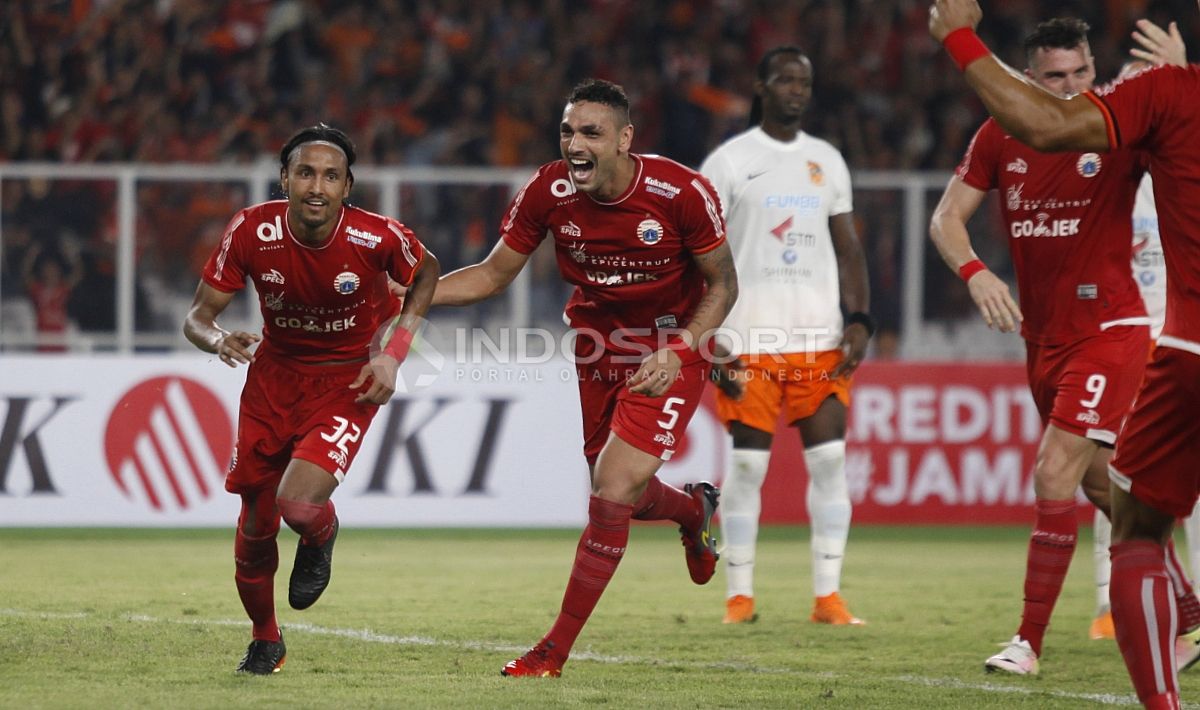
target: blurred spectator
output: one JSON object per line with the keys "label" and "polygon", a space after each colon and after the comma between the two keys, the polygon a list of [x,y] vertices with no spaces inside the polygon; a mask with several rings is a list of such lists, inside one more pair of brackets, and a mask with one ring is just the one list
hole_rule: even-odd
{"label": "blurred spectator", "polygon": [[[550,0],[510,0],[482,4],[463,0],[224,0],[202,3],[161,0],[30,0],[5,4],[0,21],[0,159],[191,161],[251,161],[285,138],[279,127],[322,120],[357,128],[363,163],[537,165],[554,150],[536,137],[556,123],[555,107],[578,79],[594,75],[621,82],[634,99],[639,151],[659,152],[691,165],[745,122],[746,71],[770,45],[799,44],[818,68],[810,127],[842,150],[852,168],[950,169],[984,113],[927,35],[925,0],[679,0],[652,3],[627,0],[565,4]],[[985,1],[985,39],[1011,64],[1023,66],[1018,39],[1039,20],[1066,13],[1082,16],[1093,25],[1092,43],[1102,77],[1114,74],[1126,47],[1131,20],[1141,16],[1179,20],[1190,37],[1197,28],[1193,2],[1182,0],[1115,2]]]}
{"label": "blurred spectator", "polygon": [[72,239],[65,239],[60,248],[53,251],[44,250],[35,243],[24,254],[23,279],[26,291],[34,309],[37,350],[41,352],[65,352],[67,348],[66,340],[69,328],[68,303],[72,293],[80,281],[82,271],[77,246]]}

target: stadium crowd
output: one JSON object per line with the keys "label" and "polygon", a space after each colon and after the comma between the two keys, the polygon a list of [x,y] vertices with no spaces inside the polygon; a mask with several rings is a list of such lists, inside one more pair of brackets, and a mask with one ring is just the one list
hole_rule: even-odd
{"label": "stadium crowd", "polygon": [[[514,0],[480,3],[457,0],[231,0],[199,4],[168,0],[34,0],[6,5],[0,45],[0,157],[7,160],[197,162],[251,160],[280,144],[292,127],[322,119],[346,127],[359,143],[363,163],[422,165],[534,165],[557,155],[548,131],[571,84],[589,75],[623,83],[636,101],[637,151],[658,152],[695,166],[717,142],[745,122],[751,67],[766,47],[799,43],[818,67],[809,129],[840,147],[852,168],[950,169],[984,114],[943,55],[926,37],[926,3],[910,0],[785,1],[774,0],[677,0],[673,2]],[[1195,15],[1187,2],[1008,2],[983,2],[989,18],[984,36],[1003,58],[1020,67],[1019,39],[1050,8],[1089,20],[1101,76],[1112,76],[1122,59],[1132,18],[1147,16],[1160,22]]]}

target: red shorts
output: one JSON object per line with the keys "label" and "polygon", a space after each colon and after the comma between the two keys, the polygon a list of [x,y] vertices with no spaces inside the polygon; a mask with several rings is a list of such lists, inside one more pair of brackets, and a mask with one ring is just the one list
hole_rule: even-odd
{"label": "red shorts", "polygon": [[1200,491],[1200,417],[1196,414],[1200,399],[1200,355],[1160,345],[1155,351],[1128,421],[1117,443],[1116,454],[1110,465],[1110,478],[1121,488],[1156,510],[1178,517],[1189,516]]}
{"label": "red shorts", "polygon": [[1055,345],[1027,344],[1027,373],[1034,401],[1044,425],[1051,423],[1063,430],[1108,445],[1114,444],[1141,382],[1145,366],[1145,356],[1149,335],[1146,326],[1118,326],[1078,341]]}
{"label": "red shorts", "polygon": [[850,377],[833,378],[829,375],[845,357],[841,350],[819,352],[787,353],[776,355],[743,355],[739,358],[746,366],[740,377],[745,387],[741,399],[734,400],[718,389],[716,396],[718,417],[727,426],[734,420],[758,430],[773,433],[782,407],[789,425],[812,416],[824,401],[830,397],[835,397],[847,407],[850,402]]}
{"label": "red shorts", "polygon": [[594,464],[608,439],[610,431],[627,443],[665,461],[672,457],[685,430],[701,400],[711,365],[696,354],[685,359],[674,384],[662,396],[650,397],[630,392],[627,381],[641,366],[636,363],[613,363],[611,357],[604,357],[594,363],[577,365],[584,438],[584,452],[589,464]]}
{"label": "red shorts", "polygon": [[240,401],[237,443],[225,486],[229,492],[241,494],[277,487],[290,460],[296,458],[313,463],[327,471],[340,483],[358,451],[365,433],[379,407],[373,404],[357,404],[353,401],[361,391],[348,388],[358,375],[363,363],[325,366],[304,364],[266,352],[261,347],[249,369]]}

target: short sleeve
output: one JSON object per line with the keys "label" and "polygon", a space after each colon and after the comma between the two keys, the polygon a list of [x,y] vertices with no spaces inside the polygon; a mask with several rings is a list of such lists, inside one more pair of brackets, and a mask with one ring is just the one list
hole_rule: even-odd
{"label": "short sleeve", "polygon": [[955,174],[960,179],[972,188],[985,192],[997,187],[997,180],[999,157],[999,147],[1003,137],[994,121],[990,118],[977,131],[973,137]]}
{"label": "short sleeve", "polygon": [[684,247],[694,254],[701,254],[716,248],[725,241],[725,226],[720,200],[713,185],[701,174],[693,173],[691,182],[683,192],[685,199],[678,201],[677,226]]}
{"label": "short sleeve", "polygon": [[700,172],[709,182],[713,187],[723,209],[724,216],[729,216],[724,212],[731,207],[735,180],[732,162],[722,148],[718,148],[705,159],[700,168]]}
{"label": "short sleeve", "polygon": [[220,242],[206,263],[202,273],[202,279],[215,289],[228,293],[239,291],[244,287],[246,268],[243,225],[246,218],[245,209],[237,213],[227,226]]}
{"label": "short sleeve", "polygon": [[1176,99],[1181,77],[1186,76],[1186,70],[1179,67],[1166,66],[1142,71],[1083,94],[1099,108],[1105,120],[1110,149],[1141,147]]}
{"label": "short sleeve", "polygon": [[842,155],[834,149],[830,163],[831,185],[834,194],[829,213],[831,216],[849,213],[853,211],[853,194],[850,173]]}
{"label": "short sleeve", "polygon": [[500,235],[505,244],[521,254],[528,255],[533,253],[546,235],[546,213],[549,208],[549,187],[544,176],[547,167],[543,166],[521,189],[513,199],[501,222]]}
{"label": "short sleeve", "polygon": [[424,256],[425,250],[421,243],[407,226],[392,218],[387,218],[387,226],[389,234],[394,238],[388,242],[389,249],[386,253],[387,261],[385,267],[392,279],[404,286],[410,286]]}

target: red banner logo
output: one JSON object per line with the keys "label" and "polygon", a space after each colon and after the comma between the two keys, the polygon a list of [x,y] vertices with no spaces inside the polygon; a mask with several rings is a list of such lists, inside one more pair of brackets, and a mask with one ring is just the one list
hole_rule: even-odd
{"label": "red banner logo", "polygon": [[125,497],[142,502],[157,512],[187,509],[209,498],[220,485],[233,449],[233,426],[223,404],[211,390],[196,381],[177,376],[163,376],[142,382],[123,394],[110,415],[105,434],[105,451],[110,473]]}

